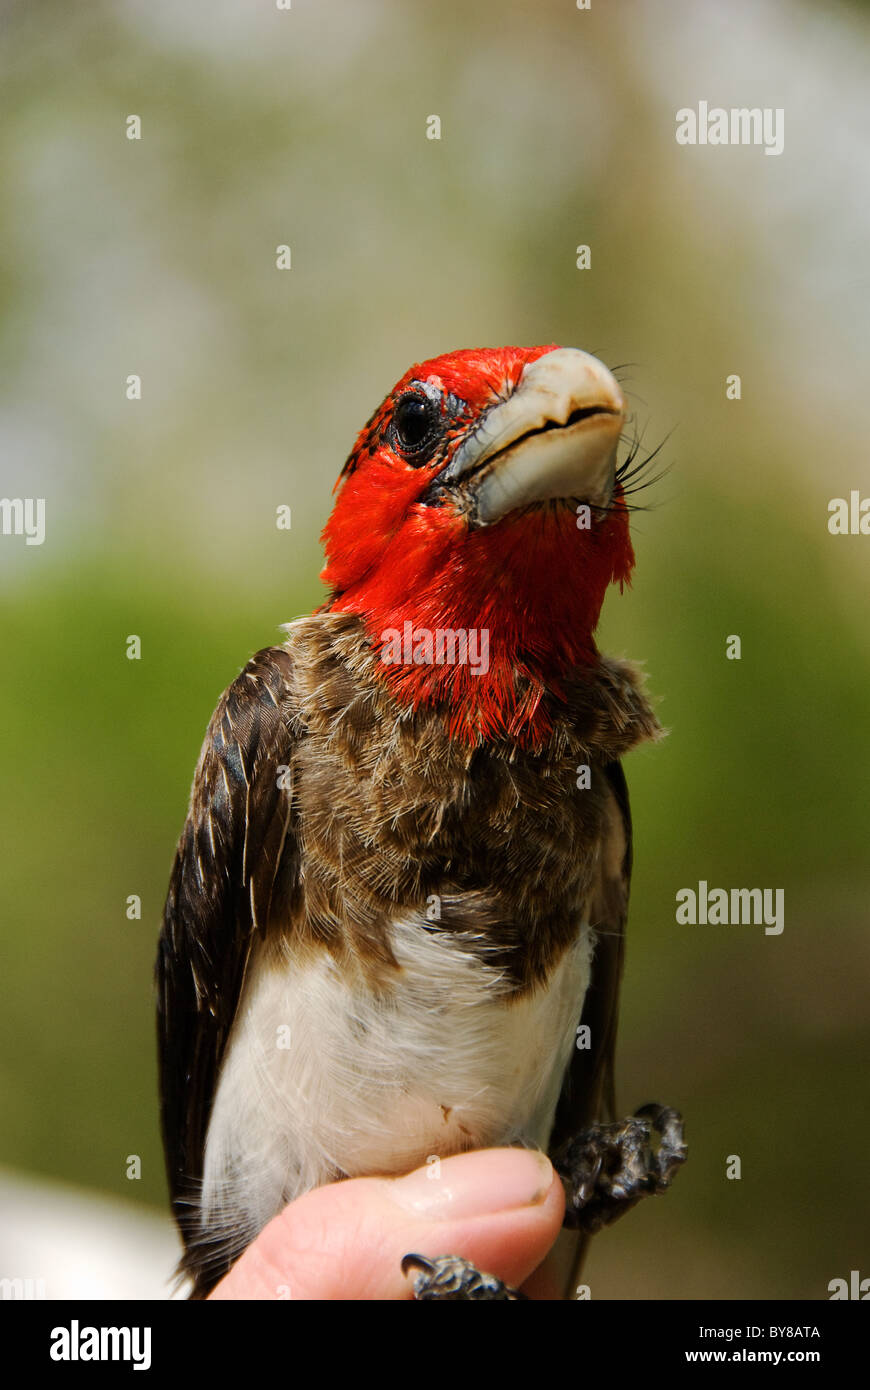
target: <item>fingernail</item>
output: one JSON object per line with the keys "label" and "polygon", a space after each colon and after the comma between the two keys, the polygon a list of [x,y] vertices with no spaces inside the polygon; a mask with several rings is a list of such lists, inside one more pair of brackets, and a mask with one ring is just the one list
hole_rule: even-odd
{"label": "fingernail", "polygon": [[536,1150],[514,1149],[497,1149],[467,1154],[433,1162],[407,1176],[388,1182],[387,1186],[391,1199],[406,1210],[431,1219],[447,1219],[480,1216],[541,1204],[550,1190],[554,1177],[553,1169],[546,1155]]}

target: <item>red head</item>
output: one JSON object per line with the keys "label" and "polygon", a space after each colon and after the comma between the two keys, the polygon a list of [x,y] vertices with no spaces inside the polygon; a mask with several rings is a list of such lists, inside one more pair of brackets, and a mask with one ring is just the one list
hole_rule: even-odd
{"label": "red head", "polygon": [[507,736],[533,747],[551,728],[551,699],[558,699],[565,675],[598,659],[593,634],[608,584],[629,579],[634,560],[623,493],[615,475],[615,455],[626,409],[618,385],[605,367],[586,353],[552,346],[457,351],[411,367],[365,426],[339,480],[340,492],[323,536],[328,561],[322,576],[333,592],[329,607],[361,615],[379,657],[378,669],[400,702],[441,707],[454,735],[470,740]]}

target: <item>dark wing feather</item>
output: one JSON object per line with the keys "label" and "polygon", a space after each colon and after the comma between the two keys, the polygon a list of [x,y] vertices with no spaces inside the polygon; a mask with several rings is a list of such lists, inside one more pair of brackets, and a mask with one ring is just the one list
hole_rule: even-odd
{"label": "dark wing feather", "polygon": [[206,1133],[224,1051],[237,1008],[253,938],[267,926],[279,864],[293,851],[289,836],[290,796],[279,788],[279,766],[290,762],[292,710],[288,700],[291,659],[286,649],[269,648],[257,653],[221,698],[209,726],[194,779],[189,812],[177,850],[165,907],[156,968],[158,1000],[158,1039],[162,1129],[173,1209],[187,1249],[186,1266],[196,1275],[196,1260],[190,1248],[202,1174]]}
{"label": "dark wing feather", "polygon": [[597,935],[590,982],[579,1022],[590,1027],[591,1048],[574,1050],[563,1084],[549,1149],[554,1154],[563,1143],[575,1137],[582,1128],[595,1122],[615,1119],[614,1060],[620,985],[624,962],[625,932],[632,863],[632,832],[627,784],[619,761],[612,761],[603,768],[609,785],[608,818],[600,853],[600,871],[590,903],[589,920]]}
{"label": "dark wing feather", "polygon": [[[609,785],[608,818],[601,846],[598,879],[590,901],[589,919],[597,935],[590,982],[584,1002],[580,1022],[589,1026],[592,1046],[587,1050],[574,1049],[563,1083],[550,1144],[551,1157],[588,1125],[616,1119],[614,1068],[620,985],[624,962],[626,924],[632,863],[632,832],[628,790],[620,762],[615,760],[603,768]],[[556,1267],[561,1273],[563,1297],[573,1299],[590,1237],[576,1231],[564,1231],[560,1237]]]}

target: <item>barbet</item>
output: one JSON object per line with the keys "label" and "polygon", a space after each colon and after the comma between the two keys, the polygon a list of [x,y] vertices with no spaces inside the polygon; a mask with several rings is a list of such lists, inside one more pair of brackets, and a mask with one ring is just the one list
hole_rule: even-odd
{"label": "barbet", "polygon": [[[631,826],[621,755],[661,732],[633,667],[600,655],[593,637],[607,586],[627,583],[634,563],[626,498],[627,464],[616,466],[626,407],[617,380],[597,359],[577,349],[542,346],[454,352],[411,367],[363,428],[339,480],[336,505],[325,529],[327,603],[286,627],[286,643],[258,652],[222,696],[208,729],[171,878],[157,964],[162,1119],[170,1187],[195,1297],[204,1297],[269,1220],[311,1187],[346,1177],[399,1173],[467,1149],[522,1143],[549,1151],[567,1187],[567,1221],[584,1236],[667,1182],[685,1155],[678,1115],[652,1106],[619,1124],[613,1110],[613,1056],[631,862]],[[418,1297],[511,1297],[457,1257],[409,1257]]]}

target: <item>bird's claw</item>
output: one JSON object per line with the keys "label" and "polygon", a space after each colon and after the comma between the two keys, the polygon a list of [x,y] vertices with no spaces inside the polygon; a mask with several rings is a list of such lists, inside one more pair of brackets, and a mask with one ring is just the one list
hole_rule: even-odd
{"label": "bird's claw", "polygon": [[402,1259],[402,1272],[406,1274],[413,1269],[417,1270],[413,1282],[414,1299],[419,1300],[525,1301],[525,1295],[510,1288],[497,1278],[481,1271],[459,1256],[447,1255],[431,1259],[412,1253]]}
{"label": "bird's claw", "polygon": [[565,1226],[592,1234],[630,1210],[645,1195],[665,1192],[687,1155],[681,1114],[672,1109],[652,1104],[644,1106],[631,1117],[618,1123],[594,1125],[584,1130],[564,1147],[554,1164],[566,1187],[566,1207]]}
{"label": "bird's claw", "polygon": [[[687,1155],[682,1118],[676,1110],[656,1105],[645,1105],[631,1117],[618,1123],[592,1125],[570,1141],[553,1161],[566,1189],[565,1226],[592,1234],[631,1209],[645,1195],[665,1192]],[[414,1270],[413,1290],[415,1300],[453,1300],[516,1301],[527,1297],[458,1256],[446,1255],[432,1259],[410,1253],[401,1261],[404,1274]]]}

